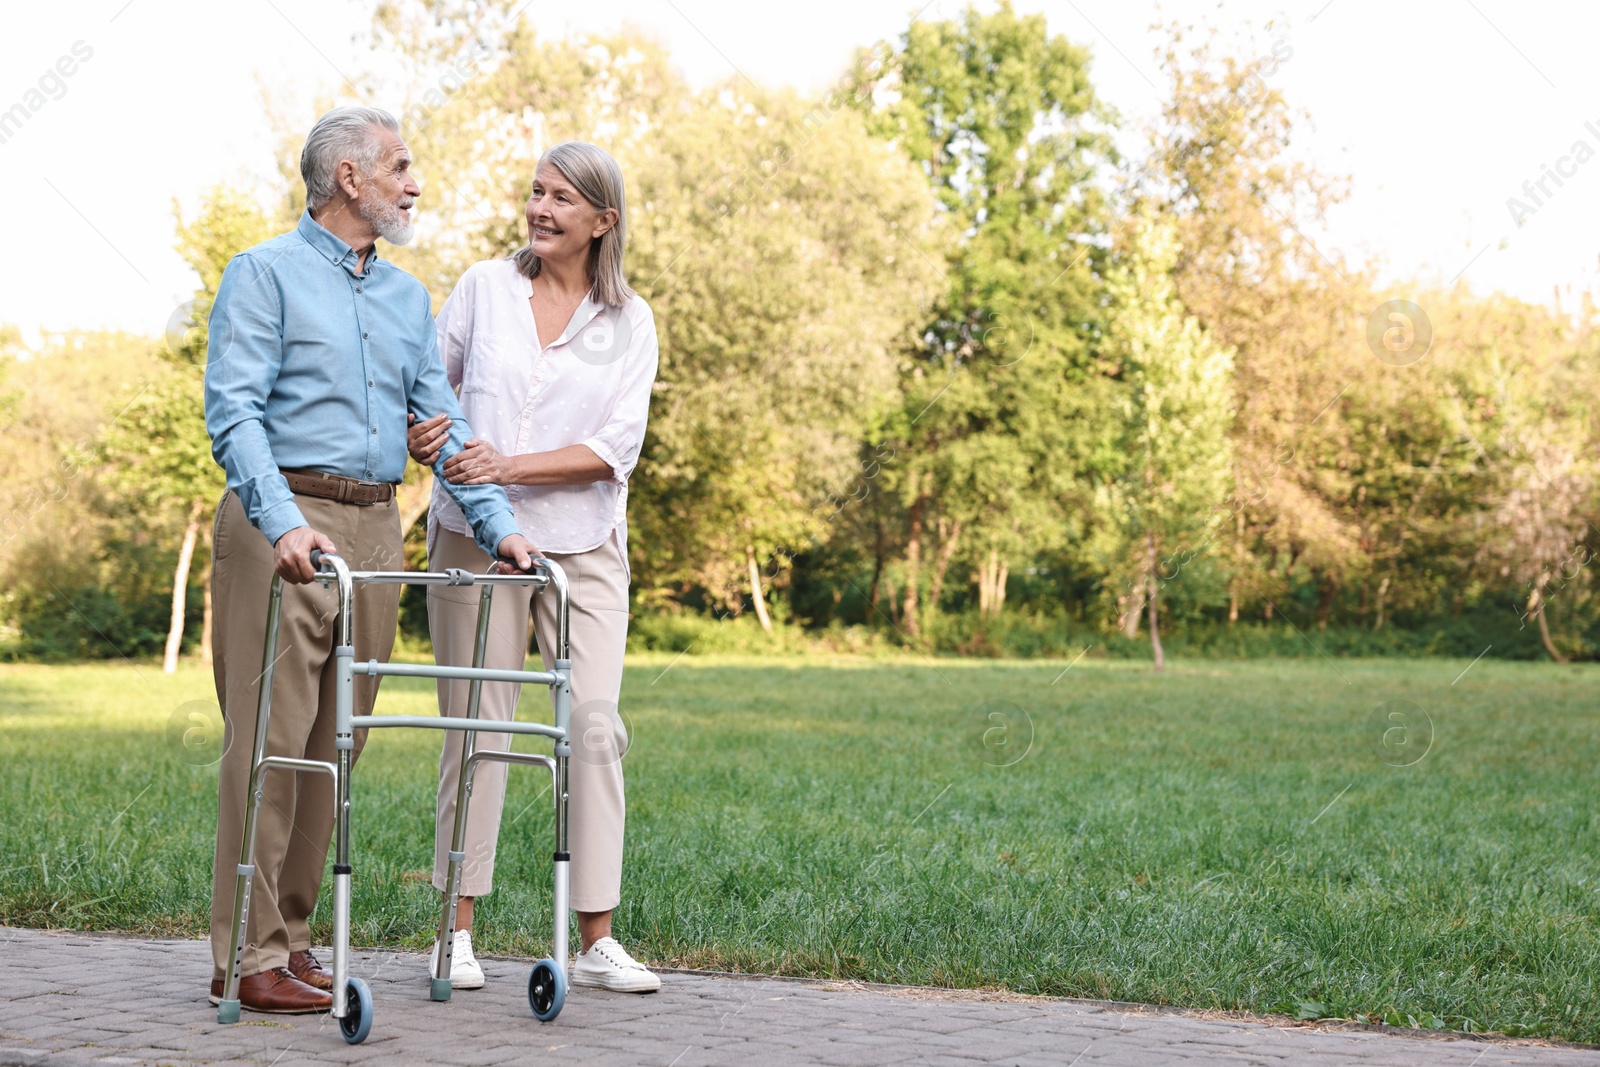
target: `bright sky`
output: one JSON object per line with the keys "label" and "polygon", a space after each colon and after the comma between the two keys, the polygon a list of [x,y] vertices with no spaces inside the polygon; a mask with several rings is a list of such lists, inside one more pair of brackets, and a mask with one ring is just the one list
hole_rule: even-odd
{"label": "bright sky", "polygon": [[[1091,48],[1098,91],[1130,120],[1152,115],[1164,84],[1149,26],[1159,18],[1206,19],[1253,54],[1293,52],[1267,79],[1314,119],[1298,136],[1297,147],[1326,171],[1351,177],[1352,194],[1325,232],[1307,234],[1321,249],[1380,259],[1388,276],[1464,280],[1480,293],[1498,289],[1544,303],[1555,290],[1596,289],[1600,226],[1600,68],[1587,53],[1600,35],[1600,5],[1513,3],[1509,0],[1220,0],[1206,3],[1144,0],[1016,0],[1019,11],[1044,11],[1053,30]],[[311,100],[360,66],[355,36],[373,5],[359,0],[74,0],[13,10],[0,45],[0,193],[8,210],[0,266],[0,323],[20,324],[31,338],[41,329],[112,327],[156,335],[197,282],[173,250],[173,200],[191,208],[203,190],[221,180],[266,181],[274,174],[262,93],[301,104],[309,126]],[[627,0],[579,5],[530,0],[527,12],[546,33],[614,29],[625,21],[663,38],[690,81],[703,86],[740,73],[758,82],[820,89],[844,70],[853,48],[901,31],[921,0],[815,0],[803,5],[752,4],[746,0]],[[962,0],[932,0],[917,17],[953,17]],[[1531,210],[1517,227],[1506,202],[1515,195]],[[17,128],[2,117],[19,103],[32,114]],[[398,99],[372,102],[399,111]]]}

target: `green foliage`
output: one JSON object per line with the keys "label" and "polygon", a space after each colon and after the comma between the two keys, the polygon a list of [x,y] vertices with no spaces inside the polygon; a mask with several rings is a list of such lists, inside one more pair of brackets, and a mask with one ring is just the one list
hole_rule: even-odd
{"label": "green foliage", "polygon": [[[1339,189],[1289,150],[1300,120],[1257,71],[1179,26],[1167,46],[1168,99],[1141,155],[1119,161],[1111,138],[1130,131],[1096,96],[1085,50],[1007,4],[912,22],[901,36],[863,51],[836,91],[816,96],[762,90],[737,79],[698,93],[681,80],[663,47],[636,34],[544,38],[504,0],[389,0],[377,12],[362,88],[407,98],[401,119],[425,188],[417,241],[383,253],[418,275],[440,301],[469,264],[522,246],[524,194],[540,151],[567,137],[601,142],[623,163],[630,207],[629,277],[654,308],[663,355],[643,458],[629,488],[632,561],[639,614],[662,613],[637,639],[649,647],[747,647],[747,623],[685,622],[690,614],[739,616],[748,608],[752,556],[773,617],[805,620],[754,640],[775,648],[893,647],[1053,655],[1115,636],[1155,584],[1172,649],[1289,648],[1309,636],[1334,647],[1524,655],[1530,638],[1552,658],[1600,654],[1600,600],[1589,577],[1600,512],[1592,457],[1600,438],[1600,316],[1592,302],[1552,309],[1458,290],[1380,289],[1369,271],[1318,250],[1315,229]],[[206,453],[198,378],[211,295],[231,255],[291,225],[303,204],[294,165],[310,115],[284,116],[283,183],[258,195],[222,185],[178,226],[178,246],[200,280],[193,305],[175,314],[163,373],[148,342],[111,335],[63,335],[28,354],[14,330],[0,330],[0,413],[18,453],[0,479],[0,565],[11,591],[0,640],[17,639],[21,604],[46,604],[44,576],[62,589],[101,587],[95,570],[111,543],[175,545],[221,482]],[[1389,296],[1415,299],[1433,322],[1433,347],[1409,366],[1381,361],[1367,345],[1367,317]],[[430,475],[415,468],[400,489],[410,565],[418,565]],[[40,577],[27,560],[68,541],[80,550]],[[423,641],[422,600],[407,594],[404,627]],[[1484,639],[1478,651],[1437,635],[1472,631]]]}
{"label": "green foliage", "polygon": [[862,58],[854,95],[872,128],[917,162],[948,213],[956,239],[949,244],[950,284],[902,362],[900,407],[881,432],[899,451],[880,487],[907,509],[904,625],[917,634],[925,541],[935,543],[932,599],[955,553],[1016,555],[1055,548],[1071,529],[1061,521],[1062,504],[1082,497],[1080,477],[1107,457],[1099,418],[1110,392],[1094,365],[1091,345],[1101,318],[1093,272],[1096,239],[1105,232],[1106,205],[1090,177],[1111,152],[1087,73],[1087,52],[1047,32],[1043,16],[1017,16],[1007,2],[991,15],[970,8],[955,21],[915,21],[895,47]]}
{"label": "green foliage", "polygon": [[1204,557],[1223,519],[1223,505],[1231,493],[1232,353],[1218,346],[1176,299],[1171,275],[1178,250],[1169,224],[1146,215],[1131,220],[1124,253],[1113,265],[1106,285],[1113,315],[1107,351],[1120,363],[1119,452],[1127,464],[1117,477],[1098,488],[1098,500],[1108,520],[1102,529],[1107,569],[1114,587],[1129,590],[1121,614],[1134,613],[1187,566]]}
{"label": "green foliage", "polygon": [[[171,557],[159,547],[172,519],[163,509],[136,499],[124,504],[110,491],[98,444],[119,415],[147,398],[169,372],[153,353],[150,341],[118,334],[79,333],[48,337],[44,349],[10,365],[10,380],[26,402],[18,404],[8,438],[12,456],[0,485],[0,641],[5,655],[106,656],[144,651],[152,626],[165,633],[160,613],[170,611]],[[166,581],[166,607],[159,607],[162,581]]]}
{"label": "green foliage", "polygon": [[207,194],[196,217],[186,222],[174,207],[177,223],[177,249],[199,277],[200,284],[187,314],[187,322],[169,338],[169,352],[180,362],[203,368],[206,362],[207,326],[213,301],[226,265],[239,253],[290,228],[294,221],[284,209],[275,218],[263,210],[252,196],[234,186],[218,185]]}
{"label": "green foliage", "polygon": [[128,506],[136,506],[146,512],[177,507],[185,512],[193,501],[215,501],[225,484],[222,470],[213,459],[204,420],[203,397],[198,377],[185,368],[165,375],[135,399],[106,430],[99,441],[98,456],[105,465],[104,484]]}
{"label": "green foliage", "polygon": [[[641,291],[655,308],[662,345],[662,361],[642,476],[631,496],[646,601],[688,584],[706,589],[713,600],[736,607],[747,584],[746,546],[761,560],[784,556],[828,535],[823,506],[849,479],[861,439],[893,401],[895,349],[941,279],[931,197],[911,166],[865,133],[860,116],[846,109],[813,108],[791,95],[758,96],[730,88],[702,99],[695,110],[668,118],[657,135],[658,155],[635,166],[641,222],[635,232]],[[856,186],[841,198],[840,174]]]}
{"label": "green foliage", "polygon": [[[177,546],[113,526],[103,540],[95,539],[83,548],[34,540],[27,556],[27,567],[6,595],[5,607],[10,619],[9,633],[0,642],[0,658],[56,662],[80,659],[126,659],[159,653],[166,638],[171,608],[171,572]],[[199,588],[190,590],[189,614],[197,618],[201,605]]]}

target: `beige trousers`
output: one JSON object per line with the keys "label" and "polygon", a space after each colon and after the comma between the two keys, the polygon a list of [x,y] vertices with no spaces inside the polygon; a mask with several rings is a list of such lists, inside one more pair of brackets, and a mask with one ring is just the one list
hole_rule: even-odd
{"label": "beige trousers", "polygon": [[[211,935],[215,979],[225,976],[255,730],[270,584],[273,577],[273,547],[249,522],[237,496],[229,491],[218,506],[213,542],[214,676],[226,726],[219,780],[218,818],[211,911]],[[315,908],[333,825],[334,790],[330,776],[274,770],[265,773],[257,825],[254,877],[241,975],[246,977],[287,963],[289,953],[310,947],[309,918]],[[334,761],[336,590],[317,584],[283,586],[266,754]],[[401,569],[402,558],[398,511],[394,503],[363,507],[297,495],[296,502],[310,524],[328,536],[353,569]],[[388,659],[395,638],[399,586],[362,586],[357,588],[354,637],[357,659]],[[357,676],[354,685],[354,714],[370,714],[379,680]],[[355,733],[355,754],[359,753],[366,737],[364,731]]]}
{"label": "beige trousers", "polygon": [[[621,759],[629,741],[618,709],[628,623],[626,570],[616,545],[609,541],[595,550],[571,555],[548,553],[569,579],[573,754],[569,762],[570,904],[578,912],[604,912],[619,905],[625,817],[624,786]],[[494,591],[485,664],[493,669],[521,669],[526,658],[530,601],[545,670],[553,664],[556,635],[555,597],[528,587],[498,586]],[[504,801],[506,765],[486,762],[475,772],[465,837],[461,896],[476,897],[490,893]],[[429,623],[437,662],[442,665],[471,665],[480,591],[473,587],[429,586]],[[454,823],[463,738],[459,731],[446,733],[440,763],[433,885],[443,892]],[[482,574],[491,562],[471,538],[429,525],[429,570],[459,567]],[[484,683],[478,717],[498,721],[512,720],[521,690],[517,684]],[[461,716],[467,713],[469,682],[440,680],[438,687],[441,715]],[[540,838],[551,833],[547,803],[515,815],[507,830]],[[511,735],[478,732],[475,736],[476,749],[507,750]]]}

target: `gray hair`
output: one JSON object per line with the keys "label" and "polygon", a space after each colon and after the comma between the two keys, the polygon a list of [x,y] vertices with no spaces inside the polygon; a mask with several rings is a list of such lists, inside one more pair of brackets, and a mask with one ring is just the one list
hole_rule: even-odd
{"label": "gray hair", "polygon": [[320,117],[308,136],[299,161],[306,188],[308,208],[316,210],[333,198],[337,190],[337,166],[342,161],[349,160],[355,164],[364,176],[371,174],[378,162],[379,142],[373,134],[377,127],[400,133],[400,127],[395,118],[383,110],[367,107],[349,106],[335,109]]}
{"label": "gray hair", "polygon": [[[623,174],[617,161],[603,149],[588,142],[565,141],[549,148],[538,162],[553,165],[596,210],[615,209],[618,220],[604,235],[591,241],[587,266],[587,274],[594,298],[607,307],[622,309],[635,294],[625,280],[623,261],[626,239],[626,214]],[[541,269],[540,258],[527,246],[512,255],[519,271],[530,279],[538,276]]]}

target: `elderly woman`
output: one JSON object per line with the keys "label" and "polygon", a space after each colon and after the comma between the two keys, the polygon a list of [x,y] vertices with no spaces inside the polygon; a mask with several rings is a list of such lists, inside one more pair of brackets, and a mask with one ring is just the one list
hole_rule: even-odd
{"label": "elderly woman", "polygon": [[[573,984],[633,992],[654,992],[661,982],[612,938],[611,916],[620,901],[625,805],[621,758],[629,742],[618,708],[629,614],[626,527],[627,480],[641,451],[658,354],[652,311],[627,285],[622,268],[626,230],[623,178],[616,160],[595,145],[567,141],[546,151],[537,167],[526,211],[528,246],[508,258],[477,263],[464,274],[436,319],[439,347],[464,415],[478,435],[444,465],[443,474],[454,485],[504,485],[522,532],[569,577],[573,755],[570,766],[571,906],[577,913],[581,945],[570,975]],[[470,945],[474,898],[490,893],[504,797],[505,764],[487,763],[475,775],[451,973],[453,988],[480,988],[485,980]],[[471,588],[429,587],[427,611],[438,663],[470,665],[476,630],[477,592]],[[457,567],[482,573],[492,562],[471,538],[465,517],[439,484],[435,486],[428,526],[429,567],[434,570]],[[486,665],[520,670],[527,651],[531,588],[500,587],[494,596]],[[444,893],[463,740],[449,731],[441,755],[433,885]],[[413,425],[408,443],[413,458],[428,464],[447,436],[449,418],[439,415]],[[482,719],[511,720],[518,700],[518,686],[487,682],[479,701]],[[552,665],[556,623],[553,598],[539,596],[533,621],[546,670]],[[468,683],[439,682],[440,714],[466,714]],[[509,734],[478,734],[477,746],[506,748]]]}

